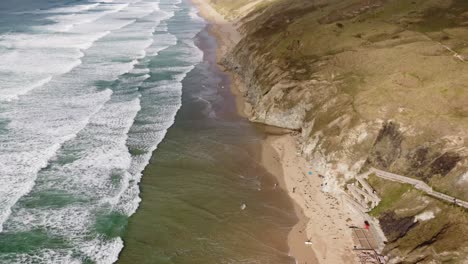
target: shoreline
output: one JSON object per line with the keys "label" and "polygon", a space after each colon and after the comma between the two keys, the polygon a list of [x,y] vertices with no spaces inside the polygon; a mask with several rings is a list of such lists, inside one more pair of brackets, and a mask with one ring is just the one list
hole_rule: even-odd
{"label": "shoreline", "polygon": [[245,100],[242,91],[243,84],[239,77],[234,73],[226,70],[219,62],[236,43],[240,41],[241,36],[233,24],[227,20],[220,14],[205,0],[189,0],[198,9],[200,16],[204,18],[208,23],[209,32],[214,36],[218,43],[218,49],[216,53],[217,57],[218,65],[222,71],[228,75],[230,80],[230,90],[236,100],[237,112],[241,117],[248,118],[250,114],[245,110],[248,109],[248,104]]}
{"label": "shoreline", "polygon": [[284,157],[278,150],[274,144],[275,141],[290,138],[290,135],[275,135],[267,133],[267,136],[261,144],[261,163],[265,168],[269,172],[279,181],[279,186],[284,190],[285,190],[293,202],[295,212],[298,218],[298,221],[291,230],[288,235],[289,254],[295,258],[297,263],[320,263],[314,251],[309,249],[311,248],[303,242],[309,240],[307,233],[303,231],[303,227],[307,225],[310,221],[297,201],[292,197],[288,187],[289,185],[285,176],[286,171],[284,167]]}
{"label": "shoreline", "polygon": [[[298,263],[317,263],[321,264],[336,263],[357,263],[355,254],[353,252],[353,241],[350,226],[363,221],[358,213],[354,212],[339,198],[321,191],[321,186],[323,182],[318,173],[311,169],[306,160],[297,154],[296,143],[294,136],[288,135],[268,135],[262,145],[262,165],[271,173],[277,177],[294,203],[299,220],[288,235],[288,244],[290,248],[290,254],[295,257]],[[309,240],[312,244],[304,244]]]}
{"label": "shoreline", "polygon": [[[280,187],[286,191],[293,202],[295,211],[299,222],[293,227],[288,236],[289,254],[295,258],[297,263],[356,263],[356,256],[352,251],[353,243],[351,231],[347,226],[361,221],[359,214],[353,211],[340,200],[321,191],[322,181],[316,172],[312,172],[312,176],[307,177],[306,172],[310,170],[306,160],[296,153],[296,139],[289,133],[284,133],[284,129],[271,128],[265,125],[264,130],[266,137],[261,143],[261,164],[278,180]],[[241,37],[234,25],[228,21],[204,0],[190,0],[198,8],[199,14],[209,22],[210,31],[218,41],[219,47],[217,54],[218,61],[239,41]],[[219,67],[231,78],[231,85],[230,89],[235,98],[238,112],[242,117],[249,118],[250,114],[250,108],[243,95],[243,83],[236,74],[225,70],[220,64]],[[304,244],[309,240],[312,244]]]}
{"label": "shoreline", "polygon": [[[246,259],[255,259],[263,263],[294,263],[294,259],[288,254],[289,247],[285,238],[296,221],[296,216],[287,194],[281,190],[275,190],[274,186],[277,180],[259,165],[261,150],[259,143],[264,137],[255,124],[249,123],[237,114],[237,110],[232,93],[222,87],[230,84],[229,76],[218,67],[216,57],[217,41],[209,31],[209,27],[205,26],[197,35],[195,43],[199,49],[203,51],[203,62],[184,78],[184,102],[176,118],[174,125],[169,129],[164,141],[159,146],[154,155],[158,157],[147,165],[140,185],[142,201],[137,213],[130,219],[124,240],[125,246],[119,256],[118,263],[147,263],[162,262],[170,258],[173,263],[186,263],[189,257],[191,263],[218,264],[221,258],[227,261],[241,262]],[[206,112],[206,103],[196,98],[205,98],[211,102],[217,117],[215,118]],[[249,209],[244,212],[239,208],[244,201]],[[199,149],[196,156],[193,155],[193,149]],[[253,179],[246,175],[259,175]],[[216,132],[218,129],[228,133]],[[216,243],[216,250],[211,249]],[[257,190],[263,186],[262,191]]]}

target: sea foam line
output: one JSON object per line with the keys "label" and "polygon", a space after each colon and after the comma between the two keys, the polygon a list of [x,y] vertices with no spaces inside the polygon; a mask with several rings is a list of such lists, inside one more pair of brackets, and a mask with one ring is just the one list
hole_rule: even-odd
{"label": "sea foam line", "polygon": [[[19,199],[31,191],[35,183],[37,177],[37,173],[48,165],[48,161],[52,159],[63,144],[72,139],[84,128],[89,121],[89,116],[88,119],[83,121],[78,127],[78,131],[76,133],[63,136],[59,139],[50,147],[37,153],[32,152],[31,157],[25,160],[21,152],[15,155],[10,154],[10,155],[1,159],[7,163],[0,166],[0,170],[3,178],[1,181],[10,180],[9,185],[4,185],[1,190],[0,195],[0,232],[3,232],[3,225],[5,221],[10,215],[12,206],[17,203]],[[110,90],[99,92],[105,96],[104,100],[109,100],[111,92]],[[30,161],[33,160],[33,156],[38,156],[43,158],[38,161],[36,157],[37,162],[31,166]],[[22,170],[13,165],[15,161],[23,163]],[[98,112],[103,105],[102,104],[93,111]],[[15,157],[19,154],[22,156]]]}
{"label": "sea foam line", "polygon": [[[48,160],[52,159],[54,155],[64,142],[68,141],[75,136],[81,130],[89,123],[89,118],[84,122],[81,127],[78,128],[75,133],[61,138],[58,142],[53,145],[53,148],[49,148],[49,151],[36,155],[39,157],[43,157],[41,161],[35,164],[35,167],[32,168],[28,166],[28,172],[25,176],[27,177],[22,179],[18,176],[15,182],[22,185],[20,186],[15,186],[14,190],[20,190],[11,194],[11,191],[8,191],[8,196],[3,188],[4,195],[2,195],[3,200],[5,200],[2,207],[6,207],[2,210],[2,214],[0,217],[0,233],[3,229],[3,224],[6,219],[10,216],[11,212],[11,205],[16,204],[19,198],[30,192],[34,185],[35,177],[37,176],[37,172],[44,168],[48,165]],[[18,174],[18,171],[15,170],[15,173]],[[132,62],[132,66],[136,62]],[[107,99],[107,101],[110,97],[110,94]],[[99,111],[99,107],[96,111]],[[102,108],[102,104],[100,104]]]}
{"label": "sea foam line", "polygon": [[[138,206],[139,198],[139,192],[138,183],[141,178],[141,172],[148,163],[152,153],[165,136],[169,127],[173,125],[177,112],[181,106],[181,98],[182,86],[181,82],[189,71],[193,69],[193,64],[200,60],[200,50],[194,46],[187,45],[188,47],[179,47],[183,52],[182,61],[185,61],[184,66],[180,68],[176,67],[165,69],[172,73],[173,79],[161,82],[154,82],[146,81],[147,76],[143,76],[141,80],[148,83],[142,86],[142,96],[135,100],[147,100],[144,104],[140,103],[140,107],[147,107],[151,114],[143,117],[139,109],[137,116],[131,118],[132,120],[145,119],[154,123],[151,132],[145,135],[140,133],[141,138],[130,133],[126,129],[129,125],[128,121],[123,121],[119,119],[113,119],[111,124],[106,123],[110,120],[104,112],[104,111],[111,115],[117,112],[107,108],[111,102],[109,98],[97,112],[93,113],[85,126],[88,130],[91,126],[108,130],[115,126],[126,128],[120,132],[125,132],[125,140],[121,141],[124,137],[119,136],[118,143],[119,154],[118,156],[122,166],[116,166],[127,171],[122,181],[121,189],[108,195],[99,196],[100,201],[99,206],[107,207],[106,204],[110,205],[111,210],[117,210],[128,215],[133,214]],[[111,263],[117,260],[117,256],[123,246],[123,241],[119,238],[108,240],[98,237],[88,241],[79,240],[83,228],[89,228],[92,219],[87,217],[93,217],[87,212],[97,204],[88,204],[88,207],[74,208],[67,208],[73,211],[64,211],[57,215],[51,214],[49,217],[56,222],[61,214],[71,224],[75,223],[74,228],[70,227],[58,233],[70,232],[68,236],[78,240],[73,240],[73,246],[79,249],[81,253],[98,263]],[[135,69],[135,73],[139,72],[143,74],[150,75],[158,71],[157,69],[144,70],[135,68],[138,64],[135,65],[137,59],[141,58],[137,61],[147,61],[141,56],[150,56],[148,51],[151,46],[144,48],[144,52],[140,52],[133,58],[134,60],[126,64],[125,69],[121,65],[117,67],[109,66],[109,70],[116,72],[109,75],[105,74],[103,78],[106,79],[117,73],[122,74],[130,68]],[[51,260],[60,263],[78,263],[82,262],[71,256],[69,251],[62,249],[48,250],[39,251],[39,258],[46,262]],[[128,149],[122,147],[122,142],[126,141],[144,145],[147,153],[143,155],[138,155],[131,157],[131,162],[127,164]],[[90,171],[86,172],[87,165],[86,161],[94,161],[96,158],[92,156],[84,156],[81,164],[76,163],[78,171],[82,170],[86,175],[87,183],[99,186],[99,181],[94,182]],[[175,35],[185,39],[180,42],[183,46],[194,41],[190,40],[197,32],[186,34],[183,32],[179,32]],[[159,95],[164,97],[157,97],[164,99],[165,105],[154,105],[150,96]],[[103,137],[89,138],[89,143],[95,142],[91,139],[99,139],[99,142],[111,139],[110,135],[106,137],[103,132],[98,134]],[[69,101],[65,105],[70,105],[70,108],[82,107],[80,102],[75,102],[72,96]],[[101,162],[105,167],[100,167],[99,171],[107,171],[115,166],[110,166],[112,162]],[[116,100],[125,94],[117,90],[110,97]],[[32,256],[20,256],[18,262],[27,262],[31,260]],[[165,48],[160,46],[154,49],[152,54],[157,55]],[[19,216],[27,216],[24,211],[20,210],[22,214],[18,215],[18,222],[25,219]],[[77,31],[86,29],[82,24],[72,29]],[[124,50],[119,54],[136,54],[128,51]],[[77,178],[73,181],[80,185],[81,178]],[[115,105],[117,110],[122,109],[124,105]],[[67,96],[66,90],[60,90],[63,96]],[[148,44],[149,42],[141,41],[139,45]],[[60,231],[60,224],[53,227]],[[140,81],[139,77],[128,81]],[[81,129],[78,134],[84,133],[85,129]],[[83,60],[84,63],[89,63],[86,57]],[[88,155],[96,155],[92,150]],[[72,212],[81,212],[75,216]],[[87,56],[93,53],[91,51],[85,55]],[[153,48],[158,43],[152,43]],[[132,129],[138,127],[132,124]],[[142,126],[141,129],[145,129],[149,127]],[[98,54],[106,50],[99,50]],[[45,125],[42,129],[49,129]],[[29,223],[38,223],[32,220]],[[106,45],[100,45],[102,49]],[[195,59],[189,55],[195,55]],[[43,209],[39,209],[43,213],[45,213]],[[117,47],[110,45],[106,47]],[[137,109],[134,107],[132,113]],[[169,40],[168,44],[173,44]],[[50,165],[50,158],[49,161],[47,165]],[[152,38],[154,41],[158,38]],[[93,67],[88,68],[91,71]],[[84,68],[83,64],[80,68]],[[132,69],[128,72],[132,73]],[[82,222],[83,226],[79,226]],[[29,224],[26,227],[30,228]],[[102,152],[106,153],[104,149]]]}
{"label": "sea foam line", "polygon": [[[40,33],[32,34],[9,34],[0,36],[0,46],[15,50],[11,52],[0,54],[0,59],[5,62],[4,65],[9,67],[0,70],[12,74],[20,74],[24,76],[34,72],[38,73],[43,75],[36,76],[30,74],[31,80],[23,88],[19,88],[12,82],[13,87],[5,86],[1,87],[3,96],[0,96],[0,101],[9,101],[14,100],[32,90],[42,86],[51,81],[54,76],[69,72],[74,68],[81,64],[80,58],[84,56],[83,51],[89,49],[96,41],[111,33],[110,29],[102,32],[82,33],[75,33],[70,30],[71,34],[59,33],[55,31],[51,34]],[[73,27],[91,23],[109,14],[119,12],[128,7],[128,3],[124,4],[117,4],[115,8],[99,13],[95,19],[81,21],[73,24]],[[99,6],[99,3],[90,5],[84,9],[81,8],[75,9],[71,7],[67,8],[58,8],[46,11],[52,13],[90,10]],[[35,28],[42,32],[46,29],[50,29],[50,26],[40,26]],[[48,61],[49,65],[57,67],[42,67],[43,61]],[[128,21],[123,26],[136,22],[134,21]]]}

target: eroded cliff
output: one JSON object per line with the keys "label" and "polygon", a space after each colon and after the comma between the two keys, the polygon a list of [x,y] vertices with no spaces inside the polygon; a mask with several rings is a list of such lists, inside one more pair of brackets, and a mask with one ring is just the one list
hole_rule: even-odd
{"label": "eroded cliff", "polygon": [[[213,6],[236,22],[244,37],[222,61],[225,66],[238,74],[246,85],[244,95],[250,106],[251,121],[297,130],[302,153],[327,179],[326,191],[340,192],[345,183],[370,166],[423,180],[434,189],[468,201],[468,62],[468,0],[288,0],[242,1],[212,0]],[[467,234],[468,215],[464,210],[429,197],[413,189],[373,180],[373,185],[383,196],[385,202],[372,212],[381,222],[383,230],[390,239],[385,251],[394,261],[403,263],[442,262],[461,263],[468,258],[468,240],[459,234]],[[432,217],[417,217],[424,213]]]}

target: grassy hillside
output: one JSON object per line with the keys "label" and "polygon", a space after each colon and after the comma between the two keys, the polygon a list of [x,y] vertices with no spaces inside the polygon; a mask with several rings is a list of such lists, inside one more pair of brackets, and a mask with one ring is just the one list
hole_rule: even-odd
{"label": "grassy hillside", "polygon": [[[237,22],[244,38],[225,59],[226,66],[237,72],[247,83],[246,99],[253,105],[252,120],[299,130],[303,154],[317,164],[322,164],[324,175],[335,178],[342,184],[358,171],[371,166],[423,180],[437,190],[468,201],[468,69],[468,0],[274,0],[245,1],[211,0],[216,8]],[[408,263],[415,263],[418,259],[459,262],[468,253],[468,243],[459,233],[465,233],[466,213],[404,186],[382,189],[383,201],[374,213],[381,219],[384,227],[394,239],[386,248],[387,252],[403,258]],[[434,211],[433,220],[414,222],[415,217],[425,210]],[[392,235],[392,222],[402,220],[403,229],[409,228],[399,236]],[[410,211],[411,207],[424,209]],[[425,207],[419,204],[419,200],[424,201]],[[416,235],[425,232],[423,237]]]}
{"label": "grassy hillside", "polygon": [[386,181],[374,176],[370,176],[370,184],[383,198],[382,202],[370,214],[378,218],[389,241],[384,253],[394,256],[404,256],[405,263],[429,263],[434,260],[438,263],[463,263],[468,257],[468,217],[468,212],[461,208],[425,195],[419,191],[402,184]]}

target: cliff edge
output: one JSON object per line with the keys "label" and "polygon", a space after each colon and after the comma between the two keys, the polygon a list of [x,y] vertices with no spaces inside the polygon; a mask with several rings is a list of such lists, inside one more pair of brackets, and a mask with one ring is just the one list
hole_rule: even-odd
{"label": "cliff edge", "polygon": [[[323,191],[339,192],[359,174],[372,167],[422,180],[435,190],[468,201],[468,1],[461,0],[258,0],[211,0],[211,5],[235,23],[243,38],[222,59],[223,65],[240,76],[246,87],[242,92],[247,101],[250,120],[298,131],[299,150],[328,181]],[[468,256],[468,239],[462,235],[468,233],[468,214],[463,208],[428,196],[418,190],[370,176],[369,183],[382,197],[382,202],[369,213],[379,219],[388,241],[384,251],[394,263],[464,263]]]}

